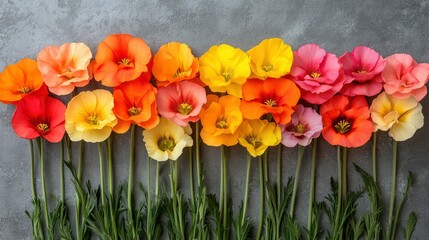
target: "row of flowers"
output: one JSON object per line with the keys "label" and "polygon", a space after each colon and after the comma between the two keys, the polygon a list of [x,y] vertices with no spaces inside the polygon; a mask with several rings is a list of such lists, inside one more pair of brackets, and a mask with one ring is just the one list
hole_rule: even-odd
{"label": "row of flowers", "polygon": [[[137,239],[139,235],[132,202],[134,151],[136,126],[143,128],[143,140],[150,158],[158,161],[177,160],[182,154],[184,148],[195,145],[199,190],[205,189],[200,182],[203,174],[199,165],[199,138],[208,146],[221,147],[220,192],[216,235],[218,239],[229,239],[230,226],[228,205],[225,146],[241,145],[247,149],[249,156],[260,158],[261,202],[257,239],[262,238],[264,226],[266,239],[277,239],[287,232],[278,230],[281,221],[294,227],[294,208],[297,185],[295,180],[291,192],[290,219],[280,214],[272,221],[280,223],[274,228],[262,223],[271,216],[264,213],[264,199],[268,198],[269,186],[266,180],[267,147],[279,146],[278,168],[281,163],[281,143],[287,147],[300,146],[295,179],[298,179],[302,148],[313,143],[314,150],[320,135],[330,144],[338,147],[338,184],[332,211],[335,215],[329,235],[331,239],[348,238],[357,232],[343,230],[355,221],[340,219],[349,210],[346,206],[348,195],[346,170],[347,148],[360,147],[368,142],[377,130],[388,131],[395,143],[409,139],[424,124],[421,101],[427,93],[426,83],[429,79],[429,64],[416,62],[409,54],[394,54],[385,58],[369,47],[359,46],[339,57],[314,44],[307,44],[295,51],[280,38],[266,39],[246,52],[226,44],[213,46],[197,59],[186,44],[175,42],[164,44],[153,57],[150,48],[142,39],[126,34],[112,34],[100,43],[94,61],[90,48],[83,43],[67,43],[61,46],[48,46],[38,54],[37,60],[23,59],[6,67],[0,75],[0,102],[14,104],[16,109],[12,117],[12,127],[18,136],[27,139],[39,139],[39,159],[43,162],[43,141],[60,142],[70,147],[70,140],[98,143],[108,140],[107,156],[111,162],[111,132],[122,134],[131,131],[130,148],[130,176],[128,184],[128,219],[130,239]],[[169,238],[185,239],[185,231],[181,209],[183,202],[177,183],[177,162],[172,162],[170,175],[171,195],[169,203],[172,209],[170,217],[172,233]],[[101,205],[105,214],[116,212],[107,201],[114,201],[114,188],[109,176],[109,198],[105,199],[101,147],[99,143],[100,160]],[[247,191],[235,231],[237,239],[245,239],[250,236],[250,221],[246,216]],[[84,217],[84,196],[77,195],[77,215],[83,218],[75,223],[77,239],[84,239],[89,216]],[[395,239],[396,223],[393,217],[394,195],[392,191],[386,239]],[[102,89],[78,92],[77,88],[86,86],[93,78],[106,87],[113,87],[113,91]],[[47,233],[53,238],[52,219],[47,212],[47,200],[43,199]],[[308,238],[317,239],[319,235],[309,236],[315,225],[311,219],[314,206],[311,196],[309,206]],[[191,208],[198,208],[207,195],[200,191],[197,197],[192,196]],[[41,218],[33,217],[33,234],[36,238],[45,231],[35,223]],[[151,203],[149,200],[146,215],[147,224],[158,221],[159,216],[150,215]],[[83,190],[80,159],[76,176],[77,189]],[[62,96],[71,94],[72,98],[66,105],[52,95]],[[191,225],[192,239],[205,230]],[[205,222],[207,217],[195,211],[192,219]],[[282,195],[281,181],[277,181],[278,206]],[[392,189],[396,183],[396,164],[393,166]],[[33,200],[37,209],[37,196],[33,182]],[[115,228],[117,218],[112,218],[109,227]],[[74,173],[70,155],[67,164]],[[373,181],[376,187],[376,170],[374,166]],[[157,237],[145,231],[148,239]],[[310,190],[314,196],[314,179]],[[105,234],[118,236],[117,232],[109,232]],[[157,196],[155,204],[161,204]],[[158,172],[156,180],[158,193]],[[181,237],[172,237],[178,233]]]}

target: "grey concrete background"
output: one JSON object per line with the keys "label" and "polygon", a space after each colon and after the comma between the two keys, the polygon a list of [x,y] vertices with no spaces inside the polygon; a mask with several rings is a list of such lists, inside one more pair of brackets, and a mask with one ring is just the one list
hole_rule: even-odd
{"label": "grey concrete background", "polygon": [[[407,52],[420,62],[429,62],[429,4],[428,0],[344,1],[318,0],[312,1],[261,1],[255,0],[221,1],[165,0],[141,1],[65,0],[51,1],[3,0],[0,4],[0,69],[25,57],[35,58],[40,50],[47,45],[60,45],[66,42],[84,42],[89,45],[95,54],[97,44],[111,33],[128,33],[143,38],[155,53],[161,44],[173,41],[181,41],[191,46],[196,57],[202,55],[211,45],[225,43],[247,50],[266,38],[281,37],[295,49],[306,43],[316,43],[327,50],[339,55],[361,44],[372,47],[384,56],[399,52]],[[32,208],[30,201],[29,150],[27,142],[15,136],[10,126],[13,106],[0,105],[0,239],[31,239],[30,223],[23,211]],[[399,144],[398,194],[404,190],[406,171],[412,171],[416,176],[410,199],[405,205],[404,214],[414,209],[419,217],[414,239],[427,239],[429,232],[429,189],[428,140],[429,128],[426,124],[412,139]],[[234,200],[234,206],[238,205],[243,196],[245,175],[245,151],[240,147],[233,147],[229,156],[229,177],[230,194]],[[317,200],[322,200],[329,191],[329,178],[336,175],[335,148],[322,142],[317,172]],[[385,134],[381,134],[378,149],[380,154],[379,163],[379,177],[386,203],[390,189],[391,159],[391,142]],[[297,218],[302,223],[306,223],[310,164],[308,150],[304,157],[298,193]],[[204,147],[203,156],[210,191],[217,193],[218,187],[219,149]],[[48,149],[48,192],[58,193],[58,145],[51,145]],[[95,146],[88,144],[85,148],[85,159],[84,178],[92,179],[93,185],[98,184],[98,163]],[[127,177],[128,151],[115,151],[116,183],[123,183]],[[370,143],[363,147],[349,151],[349,159],[370,171]],[[258,175],[255,161],[252,170],[250,201],[251,216],[256,218],[258,206]],[[284,161],[283,168],[284,178],[294,175],[296,150],[284,150]],[[146,162],[143,143],[139,142],[137,170],[139,182],[145,177]],[[183,159],[180,164],[181,174],[181,187],[186,194],[189,182],[187,162]],[[127,149],[129,135],[114,136],[116,149]],[[361,181],[350,166],[349,182],[351,189],[361,185]],[[71,182],[67,181],[67,198],[71,204],[74,198]],[[429,96],[422,101],[425,116],[429,116]],[[360,214],[368,210],[367,201],[361,200]],[[166,177],[168,169],[166,164],[161,176]],[[274,164],[272,160],[272,180],[275,176]]]}

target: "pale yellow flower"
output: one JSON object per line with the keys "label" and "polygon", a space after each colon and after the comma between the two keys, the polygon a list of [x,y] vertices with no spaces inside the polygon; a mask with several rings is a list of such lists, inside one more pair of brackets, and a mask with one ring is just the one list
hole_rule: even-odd
{"label": "pale yellow flower", "polygon": [[375,127],[375,130],[388,131],[389,129],[389,134],[395,141],[405,141],[413,136],[417,129],[423,127],[424,121],[424,117],[422,111],[422,105],[412,96],[405,99],[400,99],[390,96],[383,92],[374,99],[370,108],[371,113],[371,117]]}
{"label": "pale yellow flower", "polygon": [[65,114],[65,128],[72,141],[76,141],[83,140],[87,142],[99,142],[103,141],[109,137],[113,128],[117,123],[117,119],[112,110],[114,103],[112,94],[108,90],[97,89],[99,90],[81,92],[76,96],[71,99],[67,106]]}
{"label": "pale yellow flower", "polygon": [[193,145],[193,141],[190,135],[192,133],[192,129],[188,126],[184,127],[180,127],[171,121],[161,116],[159,124],[155,127],[151,129],[147,129],[143,131],[143,140],[145,143],[148,154],[152,159],[159,161],[165,161],[169,159],[174,160],[178,159],[182,153],[185,147],[190,147]]}
{"label": "pale yellow flower", "polygon": [[266,150],[270,146],[275,146],[279,144],[281,140],[281,131],[280,127],[273,122],[269,122],[266,120],[255,119],[253,120],[244,120],[238,129],[238,140],[241,145],[246,148],[251,156],[256,157],[262,155]]}

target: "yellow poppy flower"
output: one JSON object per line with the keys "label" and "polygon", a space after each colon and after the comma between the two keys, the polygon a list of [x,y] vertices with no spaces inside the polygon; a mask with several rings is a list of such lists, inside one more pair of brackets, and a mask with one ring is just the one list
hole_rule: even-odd
{"label": "yellow poppy flower", "polygon": [[412,137],[416,131],[416,130],[424,126],[424,117],[422,111],[422,105],[412,96],[405,99],[398,99],[383,92],[374,99],[370,108],[372,120],[376,130],[387,131],[389,130],[389,134],[395,141],[404,141]]}
{"label": "yellow poppy flower", "polygon": [[205,53],[200,57],[200,77],[202,82],[209,86],[212,92],[226,92],[230,95],[241,98],[241,86],[247,79],[251,73],[250,66],[250,60],[247,54],[239,48],[235,48],[229,45],[224,44],[213,46]]}
{"label": "yellow poppy flower", "polygon": [[289,73],[292,65],[293,59],[293,52],[291,46],[287,44],[285,44],[283,40],[279,38],[273,38],[269,39],[265,39],[256,46],[249,50],[247,52],[250,57],[251,61],[251,67],[252,73],[250,78],[254,78],[265,79],[268,77],[279,78]]}
{"label": "yellow poppy flower", "polygon": [[273,122],[269,122],[266,120],[254,119],[256,120],[244,120],[238,129],[238,142],[244,147],[245,147],[251,156],[256,157],[262,155],[266,150],[270,146],[275,146],[279,144],[281,140],[281,131],[280,127]]}
{"label": "yellow poppy flower", "polygon": [[112,94],[108,90],[97,89],[99,90],[81,92],[76,96],[71,99],[67,106],[65,114],[65,128],[72,141],[76,141],[83,140],[87,142],[99,142],[103,141],[109,137],[113,128],[117,123],[117,119],[112,110],[114,103]]}
{"label": "yellow poppy flower", "polygon": [[155,127],[151,129],[147,129],[143,131],[143,137],[149,157],[158,161],[165,161],[169,159],[173,160],[177,160],[182,153],[185,147],[190,147],[193,145],[193,141],[189,134],[192,134],[192,130],[189,126],[183,127],[177,125],[171,121],[161,116],[159,124]]}

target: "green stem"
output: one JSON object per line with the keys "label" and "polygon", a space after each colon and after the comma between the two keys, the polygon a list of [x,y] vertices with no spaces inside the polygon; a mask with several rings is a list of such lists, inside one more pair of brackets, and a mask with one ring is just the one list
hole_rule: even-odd
{"label": "green stem", "polygon": [[313,214],[312,210],[313,208],[314,195],[315,181],[316,161],[317,155],[317,138],[313,140],[312,147],[312,160],[311,175],[310,186],[309,203],[308,214],[307,229],[310,230],[312,222],[312,218]]}
{"label": "green stem", "polygon": [[223,156],[224,147],[222,144],[221,149],[221,158],[220,175],[220,182],[219,199],[219,210],[221,214],[223,213],[223,209],[224,193],[224,176],[223,169],[224,171],[223,163],[224,165]]}
{"label": "green stem", "polygon": [[155,162],[157,163],[156,166],[156,172],[155,187],[155,195],[156,199],[158,199],[159,191],[159,183],[160,167],[160,163],[159,161]]}
{"label": "green stem", "polygon": [[[338,179],[337,198],[337,209],[335,223],[334,221],[335,226],[339,227],[340,223],[339,222],[341,212],[342,204],[342,192],[341,194],[342,188],[342,168],[341,150],[341,146],[337,146],[337,155],[338,175]],[[335,229],[334,233],[338,234],[340,235],[339,239],[342,236],[341,229]]]}
{"label": "green stem", "polygon": [[64,175],[64,138],[60,143],[60,190],[61,202],[64,203],[65,203],[65,192]]}
{"label": "green stem", "polygon": [[190,185],[191,203],[193,208],[195,206],[195,202],[194,185],[193,166],[193,155],[192,157],[193,150],[191,146],[189,149],[189,171],[190,181]]}
{"label": "green stem", "polygon": [[394,239],[394,234],[393,230],[395,227],[393,223],[393,215],[395,198],[396,186],[397,165],[397,141],[393,139],[393,149],[392,170],[392,181],[390,199],[389,215],[388,220],[389,225],[388,226],[388,230],[387,239]]}
{"label": "green stem", "polygon": [[170,163],[170,195],[173,207],[174,223],[175,228],[178,229],[180,225],[177,212],[177,199],[176,201],[177,196],[177,192],[175,180],[176,179],[175,174],[176,173],[175,169],[175,165],[176,161],[171,160]]}
{"label": "green stem", "polygon": [[294,213],[295,203],[296,199],[296,195],[299,177],[300,170],[301,166],[302,159],[304,151],[304,147],[303,147],[299,145],[298,148],[298,158],[296,168],[294,183],[293,192],[291,202],[290,210],[289,214],[293,219]]}
{"label": "green stem", "polygon": [[245,192],[243,208],[243,212],[241,224],[243,227],[246,218],[247,206],[248,197],[249,187],[250,174],[251,164],[251,158],[250,154],[247,154],[247,166],[246,181]]}
{"label": "green stem", "polygon": [[222,163],[223,168],[222,170],[224,182],[223,180],[224,187],[223,188],[224,192],[223,197],[223,220],[224,238],[222,239],[227,239],[226,233],[227,233],[228,226],[227,225],[227,207],[228,195],[227,176],[226,157],[225,148],[222,144],[221,150],[222,158],[223,165]]}
{"label": "green stem", "polygon": [[281,202],[281,197],[282,179],[281,171],[282,166],[281,162],[282,158],[282,144],[280,144],[278,145],[277,162],[277,205],[280,206]]}
{"label": "green stem", "polygon": [[114,192],[114,187],[113,180],[114,182],[113,175],[113,168],[112,149],[112,140],[110,136],[109,136],[107,140],[107,151],[108,169],[108,184],[109,192],[113,198]]}
{"label": "green stem", "polygon": [[263,155],[263,159],[264,175],[264,182],[267,183],[269,182],[268,165],[268,153],[266,150]]}
{"label": "green stem", "polygon": [[82,179],[82,175],[83,159],[83,149],[84,141],[81,140],[80,143],[79,150],[79,154],[78,171],[78,180],[81,181]]}
{"label": "green stem", "polygon": [[35,169],[34,152],[34,147],[33,140],[29,140],[30,150],[30,162],[31,180],[32,198],[35,199],[37,198],[36,186],[35,181]]}
{"label": "green stem", "polygon": [[135,133],[136,129],[134,123],[133,125],[132,123],[131,128],[129,155],[129,169],[128,190],[127,199],[128,207],[129,223],[131,226],[132,236],[134,240],[137,237],[135,231],[133,215],[133,205],[132,198],[133,186],[134,172],[135,152]]}
{"label": "green stem", "polygon": [[199,134],[200,136],[199,127],[199,121],[197,121],[195,126],[195,130],[196,134],[195,137],[195,145],[196,153],[195,153],[197,168],[198,184],[198,188],[199,190],[201,183],[202,185],[202,177],[201,166],[200,151],[200,147]]}
{"label": "green stem", "polygon": [[[75,214],[76,232],[76,236],[78,240],[82,239],[84,237],[82,236],[81,235],[81,222],[80,218],[82,217],[83,219],[83,216],[81,216],[81,204],[79,194],[76,193],[76,199]],[[77,178],[79,182],[79,184],[81,184],[82,176],[83,154],[83,141],[81,140],[79,144],[79,150],[78,169]],[[71,162],[71,143],[67,148],[68,157],[68,161]],[[82,218],[82,222],[84,221]]]}
{"label": "green stem", "polygon": [[101,196],[102,206],[106,206],[105,203],[104,183],[104,174],[103,161],[102,146],[100,142],[97,144],[98,148],[99,160],[100,178],[100,182]]}
{"label": "green stem", "polygon": [[342,197],[344,200],[347,194],[347,158],[347,149],[346,147],[342,147]]}
{"label": "green stem", "polygon": [[264,188],[265,190],[264,183],[264,178],[263,163],[263,159],[260,155],[259,158],[259,167],[260,185],[260,207],[258,228],[257,235],[256,239],[258,240],[261,239],[262,229],[263,222],[264,216],[264,201],[265,197],[264,192],[265,194]]}
{"label": "green stem", "polygon": [[377,132],[373,132],[373,136],[372,153],[372,165],[373,175],[373,179],[376,184],[377,180]]}
{"label": "green stem", "polygon": [[[148,155],[147,160],[147,183],[148,181],[147,190],[147,219],[146,223],[147,235],[149,232],[152,215],[151,193],[151,159]],[[156,195],[155,201],[158,201],[157,192]],[[157,160],[157,164],[159,163]],[[150,239],[149,237],[148,235],[148,239]]]}
{"label": "green stem", "polygon": [[[46,229],[49,231],[50,231],[50,226],[51,226],[48,211],[49,213],[47,199],[46,183],[45,179],[44,152],[44,140],[41,138],[39,138],[40,143],[39,146],[39,150],[40,170],[42,185],[43,197],[44,209],[44,213]],[[50,236],[51,236],[51,234],[47,234]]]}

